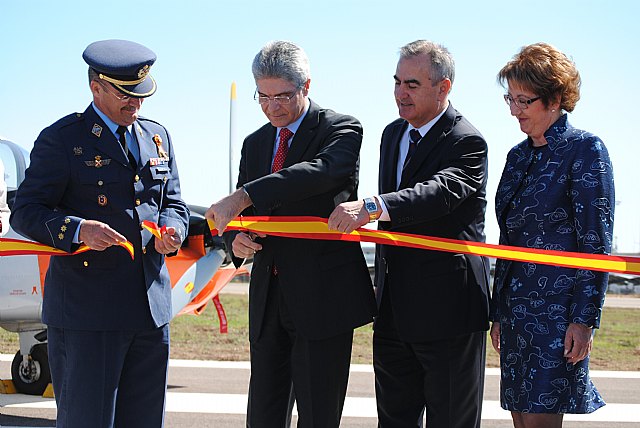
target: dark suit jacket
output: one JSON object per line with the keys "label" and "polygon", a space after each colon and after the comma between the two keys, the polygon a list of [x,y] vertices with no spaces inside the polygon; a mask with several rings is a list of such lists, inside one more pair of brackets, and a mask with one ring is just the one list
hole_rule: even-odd
{"label": "dark suit jacket", "polygon": [[[396,182],[398,151],[400,140],[408,125],[404,119],[398,119],[387,126],[382,134],[379,182],[379,193],[389,211],[391,222],[379,222],[379,229],[429,236],[484,242],[484,217],[486,205],[487,145],[480,133],[450,105],[447,110],[420,142],[417,149],[406,166],[399,187]],[[484,257],[382,245],[376,247],[376,292],[379,302],[384,288],[388,287],[397,330],[402,340],[413,342],[439,339],[488,329],[488,262]]]}
{"label": "dark suit jacket", "polygon": [[[10,223],[21,234],[31,239],[67,251],[73,251],[79,246],[71,242],[82,219],[102,221],[125,236],[135,247],[135,261],[122,247],[114,246],[102,251],[90,251],[74,256],[52,256],[45,281],[43,322],[56,327],[89,330],[132,330],[150,328],[168,323],[171,317],[171,286],[163,255],[156,253],[151,233],[139,227],[143,219],[176,228],[182,237],[186,236],[189,212],[181,197],[173,146],[165,127],[142,117],[132,125],[140,148],[140,161],[136,170],[131,166],[117,140],[90,105],[85,112],[69,115],[42,131],[34,145],[25,179],[18,189]],[[149,162],[160,157],[152,137],[158,134],[170,159],[165,163]]]}
{"label": "dark suit jacket", "polygon": [[[362,127],[355,118],[324,109],[312,102],[309,110],[294,136],[282,170],[270,173],[276,130],[271,124],[266,124],[245,139],[241,156],[238,187],[244,186],[254,205],[245,211],[244,215],[293,216],[318,216],[327,218],[338,204],[357,199],[359,151],[362,139]],[[292,319],[298,331],[308,339],[327,338],[371,322],[375,311],[375,303],[371,281],[361,248],[357,243],[272,237],[258,239],[264,248],[254,256],[250,286],[250,340],[256,340],[260,334],[272,269],[275,262],[281,287]],[[226,238],[229,246],[235,234],[228,234]],[[236,265],[242,261],[234,258]]]}

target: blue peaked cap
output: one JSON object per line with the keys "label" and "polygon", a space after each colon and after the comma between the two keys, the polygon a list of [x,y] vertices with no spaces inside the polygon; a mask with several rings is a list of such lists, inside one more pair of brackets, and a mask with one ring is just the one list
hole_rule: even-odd
{"label": "blue peaked cap", "polygon": [[112,84],[117,89],[124,94],[134,97],[142,98],[150,96],[155,93],[157,86],[155,81],[149,73],[151,67],[157,59],[156,54],[145,46],[134,42],[123,40],[104,40],[91,43],[83,53],[83,59],[98,75],[99,79]]}

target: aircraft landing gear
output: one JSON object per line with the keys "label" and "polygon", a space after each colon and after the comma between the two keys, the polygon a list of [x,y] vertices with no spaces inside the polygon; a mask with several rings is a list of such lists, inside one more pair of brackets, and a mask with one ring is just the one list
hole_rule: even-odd
{"label": "aircraft landing gear", "polygon": [[32,347],[30,356],[24,358],[20,351],[17,352],[13,360],[11,367],[12,380],[17,391],[24,394],[37,395],[42,395],[48,385],[51,381],[51,375],[48,360],[47,344],[39,344]]}

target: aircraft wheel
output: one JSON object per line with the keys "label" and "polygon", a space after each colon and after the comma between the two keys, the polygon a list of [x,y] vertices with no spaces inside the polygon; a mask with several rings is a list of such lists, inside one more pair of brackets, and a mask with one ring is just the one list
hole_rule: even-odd
{"label": "aircraft wheel", "polygon": [[24,364],[22,354],[18,351],[13,360],[11,367],[12,380],[17,391],[24,394],[37,395],[42,395],[48,385],[51,381],[51,375],[48,360],[48,354],[46,344],[37,345],[32,348],[31,358]]}

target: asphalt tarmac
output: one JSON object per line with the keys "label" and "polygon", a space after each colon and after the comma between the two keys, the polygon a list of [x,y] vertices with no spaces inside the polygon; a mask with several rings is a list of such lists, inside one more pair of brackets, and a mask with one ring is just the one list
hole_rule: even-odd
{"label": "asphalt tarmac", "polygon": [[[170,362],[165,424],[166,428],[245,427],[246,395],[250,371],[248,362],[229,362],[173,360]],[[594,382],[608,404],[591,415],[566,415],[564,426],[568,428],[621,428],[640,427],[640,372],[613,372],[591,371]],[[370,365],[353,365],[351,372],[341,427],[350,428],[377,427],[373,371]],[[0,427],[55,427],[55,400],[18,394],[5,395],[0,393]],[[512,427],[509,413],[499,407],[499,369],[487,369],[483,408],[482,427]],[[607,306],[640,307],[640,298],[607,297]],[[10,379],[10,363],[13,355],[0,355],[0,379]],[[246,284],[231,284],[225,292],[246,292]]]}

